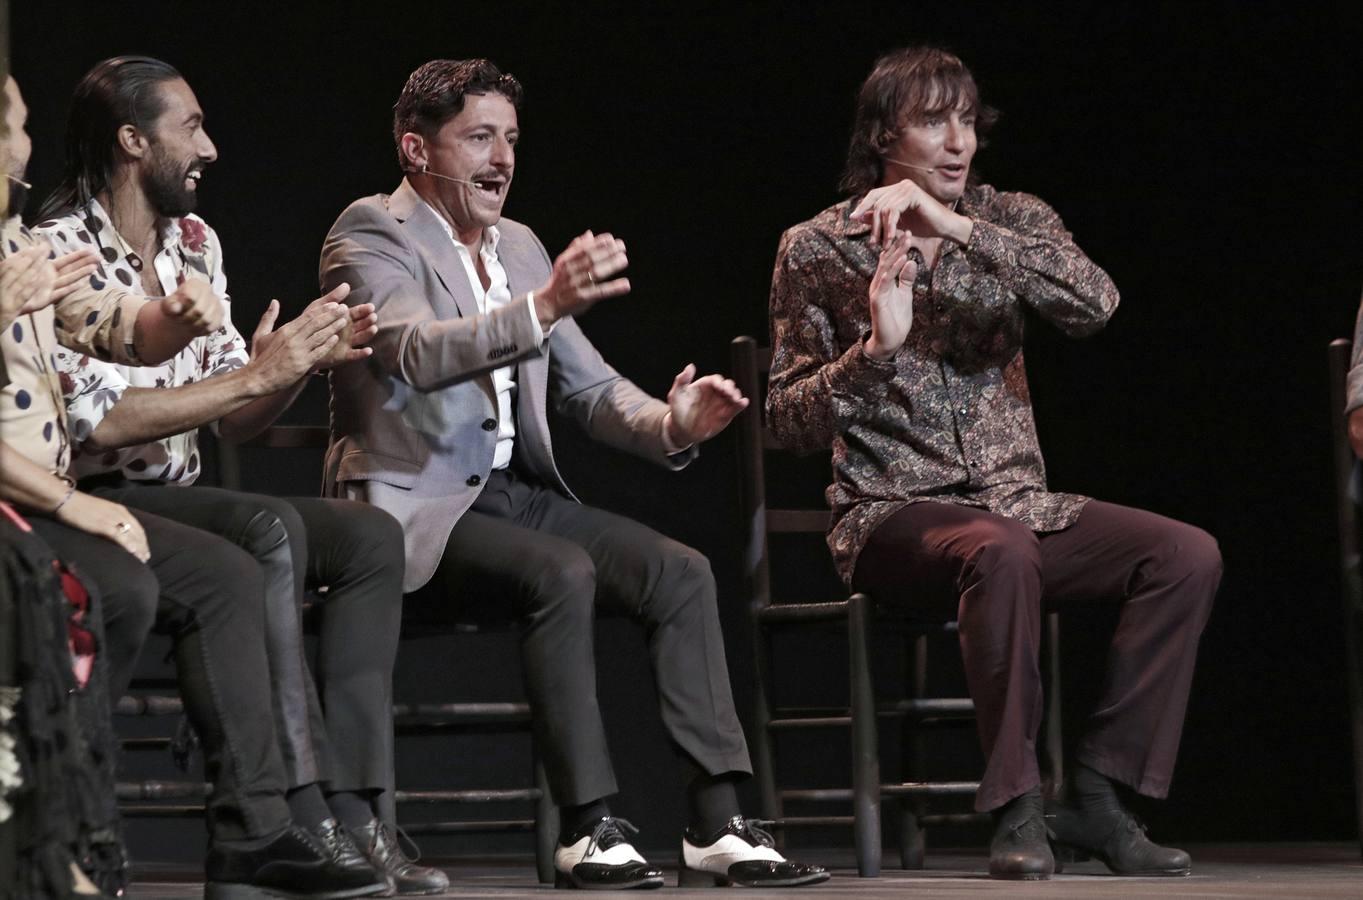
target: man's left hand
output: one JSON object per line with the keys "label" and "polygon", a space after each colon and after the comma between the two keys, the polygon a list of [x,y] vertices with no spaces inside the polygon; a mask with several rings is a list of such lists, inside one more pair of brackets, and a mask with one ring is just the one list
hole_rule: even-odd
{"label": "man's left hand", "polygon": [[973,226],[972,220],[945,206],[912,180],[905,179],[895,184],[873,189],[864,197],[851,214],[851,220],[871,224],[873,242],[887,246],[897,235],[900,228],[906,228],[919,237],[928,238],[941,237],[950,238],[963,245],[968,242]]}
{"label": "man's left hand", "polygon": [[749,403],[732,380],[711,374],[695,381],[696,366],[689,363],[676,377],[667,397],[670,412],[667,424],[669,438],[675,446],[684,448],[709,439],[724,429]]}
{"label": "man's left hand", "polygon": [[343,364],[360,360],[372,355],[372,347],[365,346],[377,334],[378,326],[376,307],[372,304],[360,304],[349,309],[349,320],[338,341],[327,356],[315,366],[315,371],[321,371]]}

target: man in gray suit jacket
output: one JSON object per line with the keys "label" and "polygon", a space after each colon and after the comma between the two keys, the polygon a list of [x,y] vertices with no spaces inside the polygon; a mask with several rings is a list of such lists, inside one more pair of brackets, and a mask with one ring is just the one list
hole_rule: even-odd
{"label": "man in gray suit jacket", "polygon": [[765,833],[740,814],[733,783],[751,772],[746,746],[733,706],[709,565],[704,556],[630,519],[578,504],[555,468],[546,413],[548,403],[573,417],[594,439],[680,469],[748,403],[731,382],[714,375],[696,379],[693,365],[678,375],[665,403],[649,396],[607,365],[571,318],[602,299],[627,293],[625,245],[610,235],[582,234],[553,262],[530,228],[500,217],[514,171],[521,85],[489,62],[437,60],[414,71],[395,106],[394,136],[405,179],[394,193],[360,199],[343,212],[327,237],[320,266],[323,285],[351,284],[350,303],[374,303],[380,323],[370,360],[332,372],[332,433],[324,480],[334,495],[375,503],[398,518],[406,534],[407,591],[424,588],[446,603],[477,596],[502,597],[521,626],[525,678],[552,793],[564,820],[555,860],[560,887],[661,886],[663,876],[628,843],[629,823],[611,816],[605,798],[617,791],[596,698],[593,626],[595,610],[628,615],[645,628],[665,724],[686,768],[691,821],[683,839],[682,883],[804,884],[828,878],[825,869],[784,860]]}

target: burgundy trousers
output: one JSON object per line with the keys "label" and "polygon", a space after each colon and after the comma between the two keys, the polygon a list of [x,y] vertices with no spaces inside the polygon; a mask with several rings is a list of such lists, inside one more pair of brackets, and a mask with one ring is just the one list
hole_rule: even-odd
{"label": "burgundy trousers", "polygon": [[947,503],[925,502],[909,504],[875,530],[858,560],[852,585],[885,603],[906,603],[917,613],[957,618],[964,666],[986,764],[975,806],[989,811],[1041,784],[1035,746],[1044,705],[1039,650],[1043,613],[1094,603],[1119,604],[1118,623],[1111,641],[1100,701],[1089,719],[1076,754],[1081,763],[1147,796],[1164,797],[1168,792],[1182,730],[1198,644],[1220,580],[1223,563],[1215,540],[1203,530],[1149,512],[1091,500],[1072,527],[1041,535],[1012,520],[981,510]]}

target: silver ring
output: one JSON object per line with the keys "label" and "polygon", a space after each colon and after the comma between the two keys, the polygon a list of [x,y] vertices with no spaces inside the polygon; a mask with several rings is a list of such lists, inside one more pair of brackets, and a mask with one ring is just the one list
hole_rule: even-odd
{"label": "silver ring", "polygon": [[596,283],[592,273],[590,269],[586,272],[590,285],[594,287]]}
{"label": "silver ring", "polygon": [[129,533],[132,529],[131,524],[125,521],[121,521],[116,524],[116,532],[121,535]]}

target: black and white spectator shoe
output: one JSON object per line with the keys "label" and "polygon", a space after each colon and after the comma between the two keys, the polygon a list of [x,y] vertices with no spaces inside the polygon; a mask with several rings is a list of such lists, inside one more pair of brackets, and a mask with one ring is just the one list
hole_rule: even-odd
{"label": "black and white spectator shoe", "polygon": [[637,835],[637,830],[628,820],[607,816],[570,834],[561,836],[555,851],[555,887],[598,890],[651,888],[661,887],[664,882],[662,871],[648,863],[633,847],[625,835],[625,830]]}
{"label": "black and white spectator shoe", "polygon": [[690,828],[684,833],[678,883],[680,887],[721,886],[736,885],[750,887],[793,887],[818,883],[828,879],[830,874],[824,867],[788,861],[775,849],[773,836],[759,826],[758,821],[734,816],[720,830],[708,835],[700,835]]}

